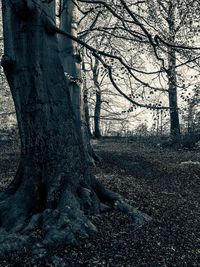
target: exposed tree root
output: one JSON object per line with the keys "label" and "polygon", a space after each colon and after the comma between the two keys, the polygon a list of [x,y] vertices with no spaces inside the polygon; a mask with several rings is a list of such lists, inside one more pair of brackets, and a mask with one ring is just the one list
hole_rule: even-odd
{"label": "exposed tree root", "polygon": [[128,203],[122,196],[114,192],[107,189],[94,177],[93,176],[94,184],[94,189],[102,202],[108,204],[109,206],[110,204],[113,209],[118,210],[128,215],[133,221],[136,227],[137,226],[138,227],[143,225],[149,222],[153,219],[149,216],[139,211]]}
{"label": "exposed tree root", "polygon": [[[96,228],[88,218],[86,214],[96,214],[114,209],[126,213],[133,220],[136,227],[141,226],[151,220],[149,216],[140,212],[127,203],[121,196],[105,188],[93,175],[88,180],[89,184],[80,185],[78,189],[75,191],[70,188],[65,189],[62,193],[56,207],[49,208],[45,208],[39,212],[34,213],[30,203],[30,200],[27,195],[21,193],[19,188],[16,193],[9,196],[2,193],[0,204],[0,220],[1,224],[0,237],[0,251],[1,257],[20,250],[31,249],[32,253],[32,257],[43,259],[48,256],[48,248],[70,244],[77,244],[79,237],[86,238],[97,231]],[[61,262],[57,265],[61,264],[62,260],[56,258],[51,260]],[[2,196],[6,196],[5,200]]]}

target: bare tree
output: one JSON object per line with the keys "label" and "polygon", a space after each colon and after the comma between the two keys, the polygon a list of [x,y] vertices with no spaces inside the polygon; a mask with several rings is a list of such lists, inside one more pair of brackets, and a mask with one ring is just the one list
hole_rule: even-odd
{"label": "bare tree", "polygon": [[[102,32],[105,36],[112,36],[112,42],[110,46],[114,52],[109,55],[110,60],[114,61],[115,69],[119,69],[121,64],[123,75],[127,73],[132,80],[132,85],[135,82],[140,83],[142,99],[138,100],[132,97],[127,97],[130,95],[120,88],[118,81],[115,77],[120,75],[114,69],[108,61],[104,62],[104,66],[108,69],[110,79],[115,88],[128,100],[134,105],[154,109],[168,109],[170,116],[171,136],[178,137],[180,133],[179,112],[177,90],[184,90],[184,85],[180,84],[177,75],[178,69],[184,66],[191,67],[198,62],[199,56],[199,48],[198,43],[190,33],[195,27],[199,12],[198,1],[194,0],[189,1],[181,0],[174,1],[168,0],[162,1],[158,0],[152,1],[140,1],[136,2],[120,0],[113,3],[112,1],[101,1],[79,0],[79,2],[83,2],[95,6],[96,16],[93,20],[95,23],[83,33],[83,35],[90,32],[90,40],[93,32],[98,36],[98,32]],[[142,51],[138,51],[138,54],[145,53],[152,58],[153,54],[157,66],[155,71],[147,71],[137,66],[137,63],[132,61],[131,52],[142,44]],[[168,93],[169,107],[163,107],[159,102],[155,104],[146,102],[144,104],[144,94],[148,88],[153,91],[158,92],[162,91]],[[113,16],[112,23],[105,26],[99,23],[101,21],[102,9],[108,17],[108,13]],[[129,51],[123,52],[121,48],[124,41]],[[157,80],[157,86],[153,85],[146,80]],[[165,86],[158,87],[161,79]],[[113,40],[117,40],[120,45],[116,46],[116,41]]]}

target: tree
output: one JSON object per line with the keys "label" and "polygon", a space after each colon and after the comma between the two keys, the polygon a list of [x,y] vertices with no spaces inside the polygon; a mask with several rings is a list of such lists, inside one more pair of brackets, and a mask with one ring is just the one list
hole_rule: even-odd
{"label": "tree", "polygon": [[[81,66],[80,61],[81,63],[80,52],[77,43],[70,39],[60,34],[59,38],[60,50],[60,54],[61,60],[65,73],[67,79],[70,92],[71,100],[73,107],[74,112],[76,117],[77,127],[81,128],[81,116],[82,112],[81,93]],[[77,10],[76,6],[73,1],[64,0],[61,4],[59,17],[60,21],[60,29],[65,31],[76,37],[77,37]]]}
{"label": "tree", "polygon": [[[136,225],[140,225],[150,220],[148,216],[138,211],[125,202],[121,196],[105,188],[93,175],[86,159],[86,149],[83,143],[82,136],[77,128],[68,85],[60,58],[58,41],[56,33],[61,32],[55,25],[55,16],[54,1],[42,1],[2,0],[4,39],[4,55],[2,59],[2,63],[12,94],[16,110],[21,146],[21,158],[15,178],[6,190],[0,194],[0,222],[1,230],[0,239],[1,245],[0,252],[4,253],[18,250],[28,244],[32,245],[33,252],[42,257],[46,252],[46,247],[76,242],[77,236],[85,236],[97,230],[87,217],[86,214],[96,214],[103,210],[115,208],[127,213],[134,219]],[[42,232],[40,237],[34,231],[39,227]],[[33,232],[32,237],[29,232]]]}
{"label": "tree", "polygon": [[[168,68],[167,73],[169,88],[169,106],[173,108],[170,111],[170,129],[171,135],[172,137],[176,136],[175,137],[180,135],[180,126],[178,109],[177,96],[177,88],[176,67],[176,52],[172,47],[168,47]],[[175,6],[172,1],[168,1],[168,12],[166,22],[167,20],[169,31],[169,42],[173,44],[175,43],[176,30],[175,19]]]}
{"label": "tree", "polygon": [[[91,165],[94,164],[94,161],[98,161],[101,159],[95,153],[91,145],[90,140],[90,133],[88,127],[87,100],[86,102],[85,90],[82,86],[81,62],[80,49],[77,43],[68,37],[61,35],[59,38],[59,44],[61,61],[64,69],[65,74],[68,84],[73,109],[76,119],[76,126],[82,136],[84,147],[85,145],[85,151],[88,161]],[[76,1],[71,1],[65,0],[60,3],[60,12],[59,17],[60,25],[60,29],[70,34],[75,37],[77,37],[77,32],[78,20],[77,18],[78,14],[78,10],[76,5]]]}
{"label": "tree", "polygon": [[87,133],[89,136],[90,139],[92,136],[91,128],[90,123],[90,114],[89,110],[88,95],[87,80],[86,75],[87,71],[85,67],[85,63],[83,62],[82,66],[83,76],[84,74],[83,81],[83,106],[84,110],[86,127]]}
{"label": "tree", "polygon": [[94,136],[95,138],[99,138],[101,137],[100,124],[101,105],[101,89],[98,80],[98,75],[97,71],[98,65],[98,61],[99,60],[95,59],[95,63],[92,70],[93,74],[93,77],[95,89],[96,100],[95,102],[94,119]]}
{"label": "tree", "polygon": [[[170,44],[175,44],[180,38],[180,32],[183,26],[189,27],[187,20],[188,13],[191,14],[191,7],[184,2],[186,1],[176,1],[166,0],[164,1],[156,0],[154,1],[147,1],[148,9],[148,13],[150,24],[155,24],[153,25],[159,33],[159,35],[166,39]],[[179,114],[177,90],[178,85],[177,76],[177,60],[178,58],[176,49],[171,46],[167,46],[167,56],[166,63],[167,67],[165,69],[167,77],[168,90],[168,94],[170,111],[170,130],[171,136],[175,138],[181,134],[180,129]],[[191,5],[194,1],[191,1]],[[165,61],[163,58],[163,63]]]}
{"label": "tree", "polygon": [[[91,31],[102,32],[106,35],[112,35],[114,39],[121,41],[119,43],[126,42],[128,49],[123,53],[120,45],[116,54],[116,43],[112,40],[111,47],[114,43],[114,53],[110,57],[122,65],[123,72],[127,72],[132,79],[140,83],[142,100],[138,101],[132,97],[127,98],[127,93],[120,89],[118,79],[113,80],[113,76],[116,76],[115,70],[108,63],[103,65],[109,69],[109,75],[113,85],[122,95],[134,105],[141,106],[153,109],[168,109],[170,117],[171,136],[176,138],[180,133],[178,98],[177,91],[184,90],[184,84],[180,84],[177,75],[178,70],[183,66],[191,66],[187,63],[197,62],[199,56],[195,51],[199,50],[198,43],[189,32],[196,27],[195,24],[199,14],[198,1],[194,0],[187,1],[183,0],[171,1],[172,0],[136,1],[137,2],[120,0],[116,1],[103,1],[79,0],[79,2],[89,3],[94,6],[97,14],[102,10],[107,12],[113,15],[113,19],[111,24],[104,26],[100,25],[89,29]],[[147,64],[148,58],[145,62],[147,66],[155,68],[156,66],[156,71],[149,71],[143,70],[141,65],[138,69],[137,64],[131,62],[131,55],[138,45],[143,46],[142,52],[153,58],[155,62],[154,66]],[[153,91],[167,93],[169,102],[168,108],[163,108],[163,104],[158,103],[154,104],[144,104],[144,92],[149,91],[148,88],[153,89]],[[160,86],[151,86],[155,79]]]}
{"label": "tree", "polygon": [[[14,118],[15,114],[13,102],[11,98],[9,97],[10,95],[10,91],[6,81],[5,75],[4,74],[2,68],[0,68],[0,122],[1,130],[4,129],[8,130],[11,126],[13,127],[15,126],[15,122]],[[3,53],[3,38],[1,38],[1,37],[3,34],[0,29],[0,54],[1,56]],[[0,28],[2,26],[0,22]]]}

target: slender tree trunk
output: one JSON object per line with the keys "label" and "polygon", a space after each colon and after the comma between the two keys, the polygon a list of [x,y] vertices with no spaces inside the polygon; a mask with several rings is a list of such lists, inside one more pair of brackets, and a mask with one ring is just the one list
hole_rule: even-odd
{"label": "slender tree trunk", "polygon": [[[81,67],[80,63],[81,61],[78,47],[77,43],[68,38],[64,36],[59,36],[59,40],[60,54],[61,60],[65,73],[68,83],[72,103],[74,112],[76,116],[77,127],[81,128],[81,118],[82,108],[81,93],[82,95],[81,88]],[[60,29],[65,31],[76,37],[77,37],[77,10],[76,6],[73,1],[63,0],[61,10],[62,10],[60,18]]]}
{"label": "slender tree trunk", "polygon": [[94,118],[94,136],[95,138],[99,138],[101,137],[100,126],[100,121],[101,105],[101,91],[97,90],[96,91],[96,101],[95,105]]}
{"label": "slender tree trunk", "polygon": [[[120,196],[104,188],[92,174],[87,161],[82,136],[76,126],[77,121],[73,111],[70,97],[69,88],[60,59],[55,27],[51,27],[54,22],[54,7],[52,2],[37,3],[30,1],[2,0],[3,11],[4,37],[5,54],[2,59],[2,63],[12,94],[15,105],[21,143],[21,160],[15,178],[6,191],[0,193],[0,253],[3,254],[22,249],[29,244],[37,257],[44,257],[46,253],[46,247],[75,242],[77,236],[85,236],[96,230],[94,226],[88,219],[86,215],[96,213],[106,207],[105,203],[129,214],[134,219],[136,224],[142,224],[150,218],[140,213],[124,202]],[[41,231],[41,235],[36,234],[39,227]]]}
{"label": "slender tree trunk", "polygon": [[[170,133],[172,137],[176,139],[180,136],[180,129],[179,114],[178,110],[177,93],[177,87],[176,66],[176,53],[173,47],[168,47],[168,70],[167,74],[168,80],[168,86],[169,94],[168,92],[169,97],[170,117]],[[169,39],[170,43],[174,43],[175,39],[175,16],[174,12],[175,12],[173,3],[174,2],[170,1],[169,6],[168,19],[169,35]]]}
{"label": "slender tree trunk", "polygon": [[175,51],[171,48],[168,49],[169,56],[168,54],[168,59],[169,65],[168,72],[167,77],[168,75],[168,80],[169,88],[168,86],[169,94],[169,105],[171,109],[170,110],[170,132],[172,137],[178,137],[180,134],[180,127],[179,116],[177,98],[177,89],[176,82],[177,84],[176,77],[176,68],[175,70],[176,64],[176,56]]}
{"label": "slender tree trunk", "polygon": [[94,114],[94,137],[96,138],[100,138],[101,136],[100,127],[100,123],[101,105],[101,89],[98,80],[98,69],[97,71],[98,65],[98,61],[99,60],[95,59],[95,64],[92,71],[93,71],[94,87],[95,85],[96,94],[96,98]]}
{"label": "slender tree trunk", "polygon": [[83,67],[82,69],[84,73],[83,86],[83,101],[85,117],[86,128],[89,136],[90,139],[92,136],[90,125],[90,115],[88,101],[88,92],[87,85],[86,74],[85,65],[83,61]]}
{"label": "slender tree trunk", "polygon": [[[88,162],[92,165],[94,164],[94,161],[99,161],[100,159],[95,153],[90,143],[90,136],[88,132],[88,126],[86,121],[85,110],[84,95],[82,84],[81,67],[81,61],[79,48],[77,43],[68,38],[64,36],[60,36],[59,39],[60,54],[62,63],[68,83],[72,104],[73,108],[76,118],[76,123],[77,127],[81,132],[83,140],[85,147],[85,151]],[[76,1],[63,0],[62,4],[60,22],[60,29],[65,31],[76,37],[77,37],[77,12]]]}
{"label": "slender tree trunk", "polygon": [[195,106],[193,102],[191,102],[189,103],[188,112],[188,117],[187,115],[188,119],[187,118],[188,122],[188,126],[187,129],[188,127],[187,131],[188,129],[188,134],[190,134],[194,132],[194,128],[193,117],[193,112],[194,106]]}

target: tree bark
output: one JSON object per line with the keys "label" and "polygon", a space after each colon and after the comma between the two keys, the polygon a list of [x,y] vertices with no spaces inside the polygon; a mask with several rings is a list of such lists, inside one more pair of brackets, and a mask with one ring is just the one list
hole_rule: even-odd
{"label": "tree bark", "polygon": [[98,69],[97,71],[98,65],[98,61],[95,57],[95,62],[92,72],[93,70],[94,87],[95,85],[96,94],[96,98],[94,114],[94,136],[95,138],[99,138],[101,137],[100,124],[101,105],[101,89],[98,80]]}
{"label": "tree bark", "polygon": [[83,65],[82,69],[85,77],[84,76],[83,83],[83,98],[84,108],[85,120],[87,132],[89,136],[90,139],[92,136],[90,124],[90,115],[88,101],[88,92],[86,78],[86,71],[84,62],[83,61]]}
{"label": "tree bark", "polygon": [[96,101],[95,105],[94,120],[94,137],[96,138],[100,138],[101,136],[100,126],[100,122],[101,106],[101,90],[100,92],[97,88],[96,93]]}
{"label": "tree bark", "polygon": [[[61,60],[65,73],[69,88],[73,110],[75,114],[77,127],[80,131],[82,135],[83,141],[85,147],[85,151],[88,162],[92,165],[94,164],[94,161],[99,161],[100,159],[94,152],[90,142],[90,136],[88,130],[88,126],[86,121],[87,117],[86,118],[85,110],[86,106],[84,102],[84,95],[82,84],[81,65],[81,61],[79,48],[77,43],[68,38],[64,36],[59,36],[59,43]],[[73,36],[77,37],[77,12],[76,1],[63,0],[61,8],[62,10],[60,18],[60,29],[65,31],[69,33]]]}
{"label": "tree bark", "polygon": [[[59,43],[61,60],[68,82],[69,89],[74,112],[76,116],[77,127],[81,128],[81,122],[82,104],[81,98],[82,94],[81,89],[81,68],[80,61],[81,63],[80,53],[77,43],[66,37],[61,35],[59,38]],[[73,36],[77,37],[77,10],[76,6],[73,1],[63,0],[61,9],[62,9],[60,20],[60,29],[65,31],[69,33]]]}
{"label": "tree bark", "polygon": [[[110,208],[116,208],[129,214],[138,226],[149,220],[148,216],[138,212],[125,202],[122,197],[104,188],[92,174],[87,161],[82,136],[77,127],[70,96],[69,87],[60,58],[56,33],[50,23],[55,23],[54,6],[52,2],[36,2],[20,0],[2,1],[3,14],[5,55],[2,59],[2,64],[8,81],[15,105],[21,144],[21,160],[15,178],[6,191],[0,193],[0,253],[5,254],[22,249],[29,244],[33,252],[38,257],[45,257],[47,247],[70,243],[75,243],[78,236],[86,236],[97,229],[87,218],[87,214],[99,213],[106,203]],[[41,234],[36,234],[39,227]]]}
{"label": "tree bark", "polygon": [[[180,129],[179,114],[178,110],[177,93],[177,87],[176,66],[176,53],[173,47],[168,47],[168,69],[167,73],[168,81],[169,100],[170,114],[170,133],[173,139],[177,139],[180,135]],[[175,12],[173,3],[171,0],[169,3],[169,8],[168,17],[167,22],[168,20],[169,34],[169,42],[173,44],[175,40],[175,16],[174,12]]]}
{"label": "tree bark", "polygon": [[173,48],[168,48],[168,58],[169,66],[167,75],[168,79],[169,89],[169,97],[170,117],[170,132],[172,137],[178,137],[180,134],[180,127],[179,116],[177,98],[177,89],[176,82],[177,84],[176,77],[176,68],[175,70],[176,64],[176,56],[175,52]]}

